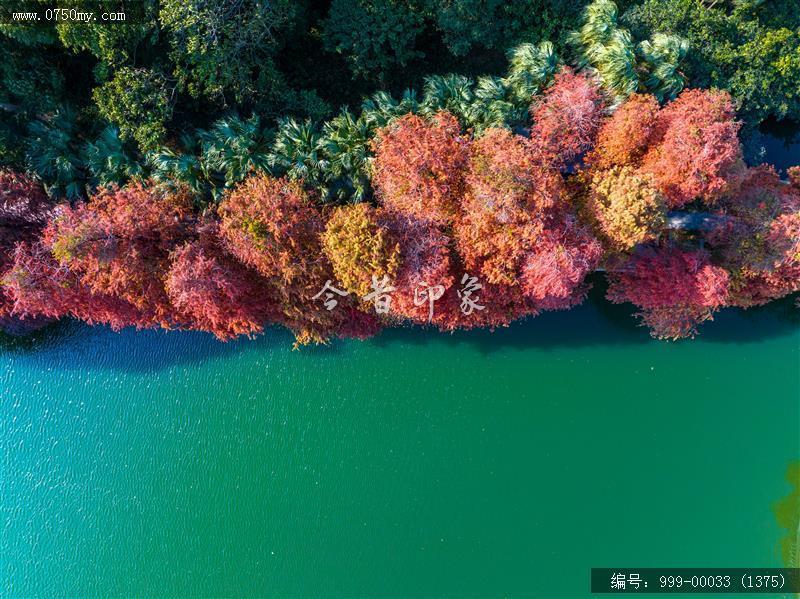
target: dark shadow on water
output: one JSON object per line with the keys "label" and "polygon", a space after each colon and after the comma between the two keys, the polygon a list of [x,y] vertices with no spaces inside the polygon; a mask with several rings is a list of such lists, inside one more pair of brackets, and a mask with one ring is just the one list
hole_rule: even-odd
{"label": "dark shadow on water", "polygon": [[[473,345],[481,352],[487,354],[508,348],[524,349],[528,348],[551,349],[570,347],[663,344],[668,342],[652,339],[645,327],[640,326],[633,306],[612,304],[604,299],[606,284],[599,279],[583,304],[568,311],[548,312],[494,331],[483,330],[459,331],[449,334],[439,334],[416,327],[407,327],[385,331],[370,343],[385,349],[395,343],[410,343],[420,345],[432,342]],[[776,301],[764,306],[744,310],[731,308],[720,311],[713,320],[701,325],[698,338],[678,341],[673,343],[733,343],[740,344],[757,343],[768,339],[786,336],[800,331],[800,310],[795,304],[796,296]]]}
{"label": "dark shadow on water", "polygon": [[766,163],[774,165],[781,175],[785,177],[786,169],[792,166],[800,165],[800,123],[785,121],[766,120],[759,128],[750,128],[742,132],[742,140],[747,162],[751,165]]}
{"label": "dark shadow on water", "polygon": [[[116,333],[105,327],[92,327],[73,321],[63,321],[23,338],[0,335],[0,356],[16,356],[35,361],[43,366],[85,370],[110,368],[134,372],[153,372],[169,366],[190,366],[246,352],[258,352],[268,361],[271,352],[292,352],[293,337],[287,330],[272,328],[252,339],[239,339],[225,343],[217,341],[212,335],[198,332],[150,330],[126,330]],[[385,330],[378,337],[362,342],[379,349],[388,349],[396,345],[444,343],[450,345],[469,345],[486,354],[506,349],[550,349],[604,346],[661,344],[666,342],[651,339],[647,330],[639,326],[632,305],[613,305],[604,299],[606,285],[602,277],[596,275],[593,287],[586,302],[570,311],[550,312],[492,331],[482,329],[444,334],[418,327],[407,327]],[[698,340],[684,340],[676,343],[746,344],[794,334],[800,331],[800,309],[795,305],[796,295],[750,310],[726,309],[717,314],[714,321],[702,324]],[[354,341],[334,341],[330,345],[305,347],[297,351],[300,356],[315,360],[336,358],[350,349]]]}

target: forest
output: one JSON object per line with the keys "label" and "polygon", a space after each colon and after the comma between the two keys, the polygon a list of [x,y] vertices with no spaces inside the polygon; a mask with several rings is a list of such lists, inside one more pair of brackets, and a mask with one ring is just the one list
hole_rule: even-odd
{"label": "forest", "polygon": [[[800,166],[781,172],[760,163],[751,143],[763,121],[800,120],[800,14],[794,0],[665,0],[570,2],[559,0],[331,0],[143,0],[127,24],[0,25],[4,58],[0,74],[0,320],[8,330],[26,330],[69,316],[97,325],[206,330],[222,340],[259,333],[274,323],[291,329],[299,345],[343,337],[367,338],[385,327],[412,323],[447,330],[497,327],[550,310],[569,309],[585,299],[592,272],[605,272],[610,302],[632,304],[653,336],[665,339],[690,337],[721,308],[757,306],[800,291]],[[68,6],[117,6],[117,1],[60,2]]]}

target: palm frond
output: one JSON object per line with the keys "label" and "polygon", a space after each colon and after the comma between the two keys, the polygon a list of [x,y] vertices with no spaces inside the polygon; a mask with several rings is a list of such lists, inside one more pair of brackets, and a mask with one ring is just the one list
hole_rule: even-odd
{"label": "palm frond", "polygon": [[511,99],[526,108],[530,104],[532,97],[543,89],[558,69],[559,61],[553,44],[547,40],[537,45],[530,43],[524,43],[512,49],[509,53],[509,68],[507,76],[503,81],[504,86],[508,88],[511,93]]}
{"label": "palm frond", "polygon": [[85,143],[83,153],[86,166],[91,176],[92,183],[95,187],[113,184],[122,185],[132,177],[141,176],[145,173],[142,165],[136,160],[133,150],[120,139],[118,127],[108,124],[94,141]]}

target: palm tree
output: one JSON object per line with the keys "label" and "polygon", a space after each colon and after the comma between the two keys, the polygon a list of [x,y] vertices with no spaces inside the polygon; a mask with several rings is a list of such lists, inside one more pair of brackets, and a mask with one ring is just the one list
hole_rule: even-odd
{"label": "palm tree", "polygon": [[362,103],[362,118],[373,128],[380,128],[384,127],[396,118],[409,113],[420,113],[421,107],[415,91],[408,89],[404,91],[400,100],[395,100],[388,92],[378,92],[373,95]]}
{"label": "palm tree", "polygon": [[58,108],[55,113],[43,119],[38,119],[30,123],[26,157],[26,167],[40,177],[48,194],[52,196],[64,196],[73,201],[85,195],[86,178],[83,163],[80,156],[80,144],[75,112],[67,105]]}
{"label": "palm tree", "polygon": [[635,47],[630,34],[626,29],[615,29],[604,46],[595,48],[597,59],[593,66],[600,79],[603,86],[616,102],[622,101],[639,89],[639,79],[636,56]]}
{"label": "palm tree", "polygon": [[184,185],[190,189],[200,201],[204,202],[212,195],[209,174],[204,167],[198,155],[200,149],[198,137],[185,133],[180,136],[179,149],[165,147],[151,152],[146,155],[146,162],[152,168],[151,177],[156,181],[169,186]]}
{"label": "palm tree", "polygon": [[678,36],[660,33],[656,33],[651,40],[642,41],[639,45],[638,49],[644,72],[642,78],[644,82],[644,87],[661,101],[672,99],[682,90],[686,83],[686,77],[678,70],[681,62],[686,56],[689,50],[689,42]]}
{"label": "palm tree", "polygon": [[316,126],[309,120],[300,123],[292,118],[286,118],[281,123],[278,129],[274,144],[267,160],[269,167],[277,173],[285,174],[291,178],[304,180],[308,185],[322,188],[323,196],[327,194],[328,189],[324,184],[326,179],[325,172],[328,166],[320,150],[320,142],[321,136]]}
{"label": "palm tree", "polygon": [[433,114],[442,110],[447,110],[457,118],[463,126],[469,126],[469,114],[473,111],[475,81],[468,77],[455,74],[429,76],[425,80],[422,107],[422,113]]}
{"label": "palm tree", "polygon": [[582,69],[595,66],[603,56],[603,49],[609,42],[614,32],[618,30],[618,13],[617,6],[613,0],[594,0],[583,9],[583,23],[580,29],[569,34],[567,39],[575,48],[577,56],[577,68]]}
{"label": "palm tree", "polygon": [[474,100],[469,109],[467,116],[467,121],[477,135],[489,127],[503,127],[524,121],[527,110],[527,106],[521,106],[514,102],[512,92],[500,77],[484,76],[479,78],[474,90]]}
{"label": "palm tree", "polygon": [[613,0],[596,0],[584,8],[583,24],[579,30],[571,33],[568,38],[575,48],[577,56],[577,66],[596,74],[604,87],[617,103],[638,91],[653,93],[660,101],[673,97],[685,86],[685,79],[678,67],[688,51],[688,42],[676,36],[664,34],[655,34],[652,39],[635,44],[629,30],[619,27],[617,7]]}
{"label": "palm tree", "polygon": [[534,95],[540,92],[558,69],[559,61],[552,42],[544,41],[537,46],[531,43],[525,43],[517,46],[508,53],[509,69],[506,78],[501,81],[508,90],[510,99],[519,106],[524,106],[526,111]]}
{"label": "palm tree", "polygon": [[326,159],[326,177],[332,196],[341,201],[351,200],[356,202],[364,200],[369,192],[369,170],[372,156],[370,145],[374,130],[364,113],[357,118],[349,111],[343,110],[339,115],[324,124],[322,136],[319,141],[319,146]]}
{"label": "palm tree", "polygon": [[[201,161],[204,172],[212,174],[211,179],[222,179],[225,188],[229,188],[244,179],[250,172],[269,171],[269,153],[274,134],[272,130],[261,127],[259,117],[255,115],[245,121],[236,115],[216,121],[209,131],[199,131],[198,134],[202,147]],[[215,197],[220,193],[216,189]]]}
{"label": "palm tree", "polygon": [[133,150],[124,142],[120,139],[118,127],[108,124],[94,141],[86,143],[83,150],[84,160],[91,177],[91,182],[94,187],[114,184],[121,185],[131,178],[144,175],[144,170],[141,164],[136,160]]}

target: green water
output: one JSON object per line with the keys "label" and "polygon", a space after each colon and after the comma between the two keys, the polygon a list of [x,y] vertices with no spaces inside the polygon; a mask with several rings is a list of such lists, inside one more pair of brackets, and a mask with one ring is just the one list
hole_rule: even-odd
{"label": "green water", "polygon": [[337,342],[332,347],[292,352],[290,335],[277,330],[255,340],[221,344],[200,333],[122,332],[64,324],[28,340],[0,343],[0,505],[4,522],[0,542],[0,591],[3,595],[424,597],[431,596],[587,596],[590,566],[778,566],[780,558],[773,504],[790,490],[783,473],[800,455],[800,314],[789,300],[751,311],[725,310],[693,342],[657,343],[631,321],[627,309],[598,302],[597,293],[589,303],[567,313],[551,313],[502,331],[439,335],[419,330],[392,330],[368,342]]}

